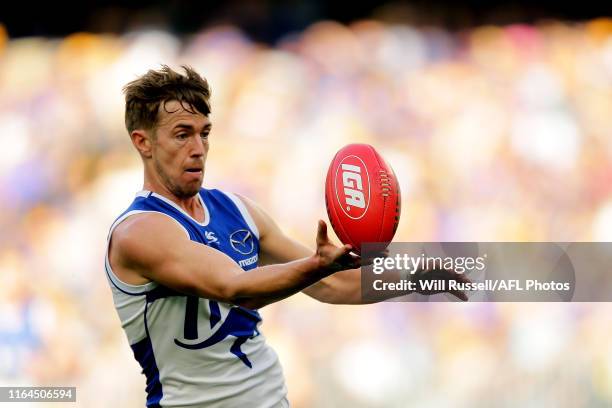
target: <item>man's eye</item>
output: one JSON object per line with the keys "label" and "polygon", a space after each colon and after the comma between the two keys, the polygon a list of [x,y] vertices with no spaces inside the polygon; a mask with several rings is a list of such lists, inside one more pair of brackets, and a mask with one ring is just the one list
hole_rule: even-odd
{"label": "man's eye", "polygon": [[201,137],[204,139],[207,139],[209,135],[208,131],[207,133],[201,133]]}
{"label": "man's eye", "polygon": [[177,138],[183,140],[187,138],[189,136],[185,133],[179,133],[181,134],[177,134]]}

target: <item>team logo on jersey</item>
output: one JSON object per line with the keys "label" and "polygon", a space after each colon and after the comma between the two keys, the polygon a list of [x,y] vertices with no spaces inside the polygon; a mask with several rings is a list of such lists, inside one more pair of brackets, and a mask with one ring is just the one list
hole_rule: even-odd
{"label": "team logo on jersey", "polygon": [[254,249],[254,242],[253,237],[250,231],[245,229],[241,229],[232,233],[229,238],[230,242],[233,249],[241,254],[246,255],[251,254]]}
{"label": "team logo on jersey", "polygon": [[[207,348],[219,343],[228,338],[235,338],[233,343],[230,348],[230,352],[240,359],[247,366],[252,369],[252,363],[241,349],[241,346],[250,339],[257,337],[260,334],[256,326],[261,322],[261,317],[257,311],[247,309],[240,307],[232,307],[220,327],[209,337],[203,341],[194,344],[190,342],[185,342],[176,338],[174,339],[174,343],[178,346],[186,349],[195,350]],[[189,314],[186,309],[186,321],[185,333],[188,333],[187,325],[190,321],[192,328],[190,332],[189,340],[197,339],[197,298],[195,298],[195,312]],[[210,313],[210,322],[211,330],[221,319],[221,313],[217,301],[209,301]],[[189,321],[187,316],[191,316]]]}
{"label": "team logo on jersey", "polygon": [[205,233],[205,237],[207,241],[207,244],[211,244],[218,243],[218,239],[213,231],[206,231]]}

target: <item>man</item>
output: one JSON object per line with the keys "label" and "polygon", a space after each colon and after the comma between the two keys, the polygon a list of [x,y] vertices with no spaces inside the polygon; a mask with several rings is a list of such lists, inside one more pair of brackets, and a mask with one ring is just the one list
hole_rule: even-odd
{"label": "man", "polygon": [[217,190],[201,189],[212,126],[210,119],[210,90],[207,82],[187,66],[183,76],[164,65],[160,71],[151,71],[125,86],[126,104],[125,121],[130,137],[144,163],[144,188],[129,207],[110,227],[105,267],[116,308],[134,354],[146,374],[147,407],[288,407],[283,374],[277,357],[258,330],[261,319],[257,309],[302,291],[320,301],[331,303],[360,303],[360,258],[352,254],[350,245],[337,247],[328,239],[325,222],[319,221],[314,252],[287,237],[261,208],[246,198]]}

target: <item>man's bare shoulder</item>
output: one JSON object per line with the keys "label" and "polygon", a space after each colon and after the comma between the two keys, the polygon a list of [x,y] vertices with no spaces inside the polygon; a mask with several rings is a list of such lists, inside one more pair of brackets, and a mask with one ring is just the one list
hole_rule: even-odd
{"label": "man's bare shoulder", "polygon": [[120,223],[114,230],[112,234],[111,239],[115,244],[128,245],[143,241],[147,241],[155,238],[163,239],[176,234],[181,234],[181,229],[177,222],[168,216],[164,214],[156,212],[145,212],[132,215]]}
{"label": "man's bare shoulder", "polygon": [[109,259],[114,272],[129,283],[144,283],[143,277],[137,271],[142,271],[159,262],[176,245],[187,238],[179,225],[167,215],[154,212],[147,212],[132,215],[120,223],[112,232],[109,251]]}

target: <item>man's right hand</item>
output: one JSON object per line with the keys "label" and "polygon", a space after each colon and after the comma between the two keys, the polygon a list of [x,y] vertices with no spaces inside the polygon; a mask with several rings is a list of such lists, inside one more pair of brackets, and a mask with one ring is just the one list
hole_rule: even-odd
{"label": "man's right hand", "polygon": [[332,273],[344,270],[358,268],[361,266],[361,257],[351,254],[352,246],[347,244],[340,247],[334,245],[330,240],[327,234],[327,225],[323,220],[319,220],[316,240],[317,248],[314,256],[318,265],[322,269]]}

